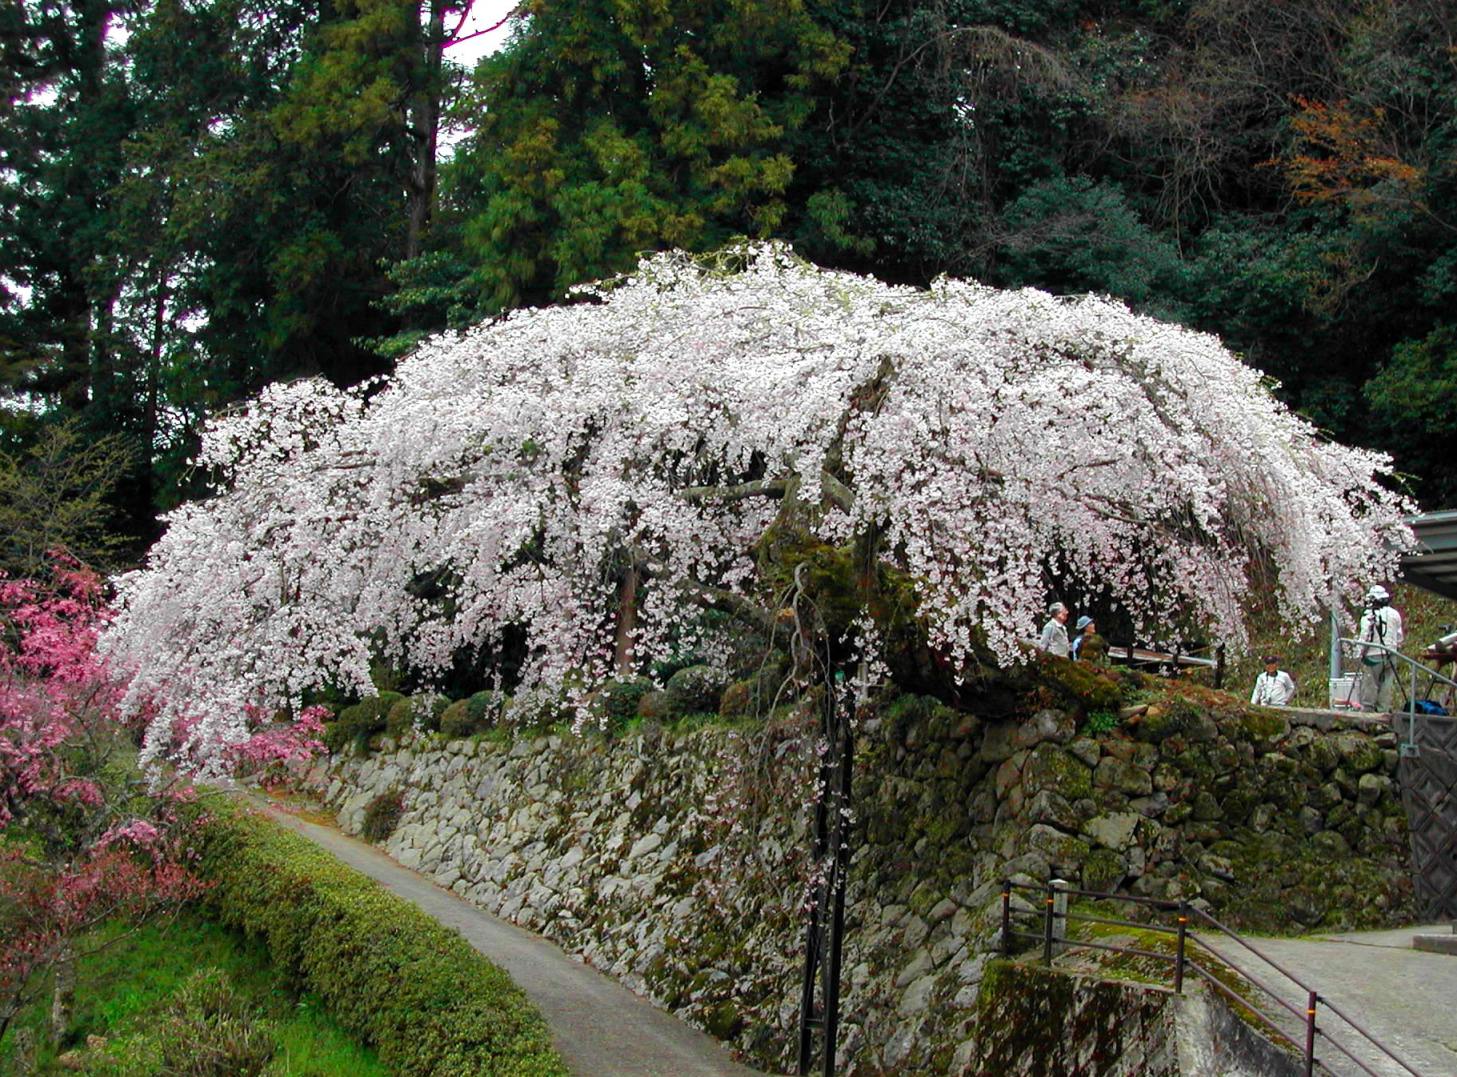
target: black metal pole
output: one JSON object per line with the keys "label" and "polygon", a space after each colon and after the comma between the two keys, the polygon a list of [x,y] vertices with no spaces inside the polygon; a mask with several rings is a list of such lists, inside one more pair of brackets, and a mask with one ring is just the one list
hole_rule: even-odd
{"label": "black metal pole", "polygon": [[1185,963],[1187,930],[1189,920],[1187,903],[1181,901],[1179,905],[1177,924],[1178,928],[1176,953],[1174,973],[1174,993],[1182,994],[1182,989]]}
{"label": "black metal pole", "polygon": [[847,883],[850,845],[848,831],[853,759],[853,734],[846,720],[843,733],[844,740],[839,759],[839,782],[837,814],[832,830],[833,840],[832,908],[833,912],[827,944],[827,961],[823,963],[824,979],[824,1077],[834,1077],[837,1054],[839,993],[842,952],[845,894]]}
{"label": "black metal pole", "polygon": [[1314,1049],[1316,1030],[1316,1012],[1318,997],[1316,991],[1309,991],[1306,1015],[1306,1036],[1304,1066],[1305,1077],[1313,1077],[1315,1060]]}

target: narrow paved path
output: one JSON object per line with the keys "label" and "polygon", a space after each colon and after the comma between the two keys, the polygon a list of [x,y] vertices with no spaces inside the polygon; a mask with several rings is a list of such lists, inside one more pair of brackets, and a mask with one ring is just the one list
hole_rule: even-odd
{"label": "narrow paved path", "polygon": [[[1350,1016],[1423,1077],[1453,1077],[1457,1069],[1457,957],[1414,951],[1409,944],[1413,933],[1440,929],[1409,928],[1398,931],[1362,932],[1305,939],[1253,938],[1252,944]],[[1258,977],[1303,1012],[1306,1004],[1305,994],[1233,942],[1200,935],[1200,943]],[[1317,1025],[1383,1077],[1412,1073],[1368,1046],[1335,1015],[1318,1009]],[[1324,1041],[1317,1040],[1316,1057],[1337,1075],[1360,1074],[1361,1070]],[[1299,1028],[1286,1028],[1303,1043]]]}
{"label": "narrow paved path", "polygon": [[478,951],[506,970],[540,1009],[549,1025],[555,1045],[573,1072],[584,1077],[753,1077],[757,1072],[735,1063],[721,1043],[661,1010],[602,973],[567,955],[550,942],[479,909],[420,875],[397,864],[377,848],[351,838],[332,828],[311,823],[269,804],[260,804],[274,820],[311,840],[447,926],[459,931]]}

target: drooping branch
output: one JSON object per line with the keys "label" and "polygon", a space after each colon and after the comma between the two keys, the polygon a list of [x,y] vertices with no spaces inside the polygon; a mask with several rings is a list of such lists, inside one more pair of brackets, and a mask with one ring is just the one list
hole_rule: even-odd
{"label": "drooping branch", "polygon": [[704,608],[726,613],[754,627],[771,633],[775,626],[773,612],[744,596],[727,590],[698,583],[686,582],[680,588],[685,598]]}
{"label": "drooping branch", "polygon": [[696,504],[706,502],[728,503],[756,497],[783,498],[787,488],[787,480],[783,478],[758,480],[726,486],[703,486],[689,487],[676,491],[676,496],[685,501]]}

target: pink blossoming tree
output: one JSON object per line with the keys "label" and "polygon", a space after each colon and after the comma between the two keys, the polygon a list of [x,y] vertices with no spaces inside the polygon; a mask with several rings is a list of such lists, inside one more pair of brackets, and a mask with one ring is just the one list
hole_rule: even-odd
{"label": "pink blossoming tree", "polygon": [[202,890],[186,866],[188,829],[177,809],[190,798],[190,790],[160,774],[145,776],[134,766],[138,734],[150,711],[141,707],[131,721],[122,721],[122,686],[95,654],[97,635],[109,617],[96,576],[65,558],[57,559],[50,581],[0,580],[0,1035],[39,985],[39,971],[69,964],[78,935],[117,915],[137,920],[175,907]]}
{"label": "pink blossoming tree", "polygon": [[[630,278],[582,291],[579,301],[433,339],[381,383],[344,393],[316,380],[276,386],[209,429],[199,461],[217,476],[216,496],[175,511],[146,568],[120,581],[121,610],[103,646],[135,671],[128,704],[164,697],[146,751],[164,753],[178,710],[199,716],[189,749],[216,754],[247,736],[249,708],[295,706],[325,682],[367,695],[372,657],[439,671],[463,650],[494,647],[509,629],[526,634],[522,690],[585,689],[661,654],[690,631],[703,604],[753,614],[764,605],[765,559],[785,530],[827,548],[856,550],[862,570],[893,571],[913,589],[919,630],[953,678],[980,661],[1019,662],[1049,593],[1049,573],[1082,581],[1125,605],[1149,639],[1173,620],[1196,621],[1236,646],[1245,638],[1241,614],[1254,581],[1274,580],[1281,609],[1292,622],[1313,622],[1333,595],[1388,572],[1408,536],[1399,519],[1409,506],[1383,487],[1386,459],[1324,441],[1214,338],[1135,315],[1111,300],[1001,291],[949,279],[921,291],[811,267],[772,245],[703,260],[670,253],[647,260]],[[874,656],[882,628],[872,610],[854,625],[860,651]]]}

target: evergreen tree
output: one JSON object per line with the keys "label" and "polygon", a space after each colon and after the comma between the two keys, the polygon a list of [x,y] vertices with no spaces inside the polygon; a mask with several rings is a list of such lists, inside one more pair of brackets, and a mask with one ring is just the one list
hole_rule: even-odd
{"label": "evergreen tree", "polygon": [[671,1],[658,4],[601,0],[561,3],[534,0],[509,47],[479,65],[472,90],[478,127],[461,146],[448,173],[449,196],[459,222],[459,244],[475,308],[488,312],[561,296],[573,284],[630,269],[640,251],[666,247],[710,249],[736,235],[769,236],[785,228],[795,167],[789,139],[812,115],[819,90],[844,69],[849,49],[801,5],[759,0],[735,3]]}

